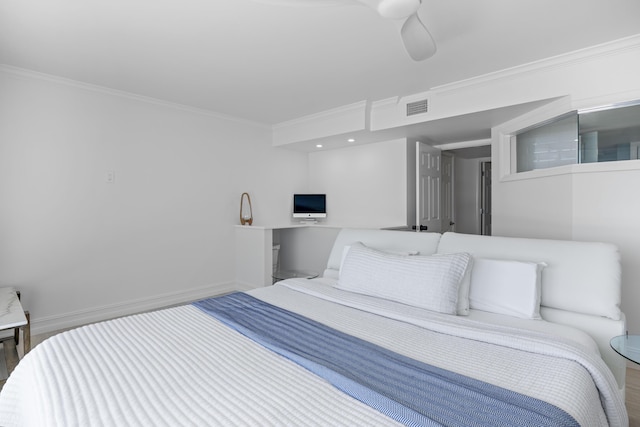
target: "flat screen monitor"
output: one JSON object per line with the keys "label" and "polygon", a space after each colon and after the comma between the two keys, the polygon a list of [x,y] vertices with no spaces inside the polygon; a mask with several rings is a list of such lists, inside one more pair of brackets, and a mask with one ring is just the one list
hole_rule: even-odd
{"label": "flat screen monitor", "polygon": [[294,194],[293,203],[293,218],[306,218],[310,219],[321,218],[326,218],[327,214],[326,207],[326,194]]}

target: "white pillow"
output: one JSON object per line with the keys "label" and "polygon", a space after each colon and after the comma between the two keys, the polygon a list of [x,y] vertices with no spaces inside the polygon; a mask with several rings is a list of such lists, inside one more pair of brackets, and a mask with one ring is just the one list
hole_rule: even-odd
{"label": "white pillow", "polygon": [[[457,304],[457,314],[465,316],[469,314],[469,299],[470,279],[470,275],[473,259],[471,256],[464,276],[459,285]],[[419,255],[419,251],[392,251],[384,250],[383,252],[390,254],[409,256],[414,256]],[[338,272],[338,279],[346,257],[352,245],[345,245],[343,248],[340,269]],[[353,245],[358,245],[365,246],[362,242],[357,242]]]}
{"label": "white pillow", "polygon": [[547,265],[542,263],[476,258],[473,263],[471,274],[469,297],[470,308],[495,313],[530,319],[540,319],[541,279],[542,269]]}
{"label": "white pillow", "polygon": [[469,315],[469,311],[470,305],[469,298],[471,275],[471,273],[473,266],[474,259],[471,257],[464,276],[459,286],[458,298],[457,307],[457,314],[465,316]]}
{"label": "white pillow", "polygon": [[[400,251],[386,250],[374,249],[389,254],[407,256],[412,256],[419,255],[419,251]],[[343,248],[339,272],[341,271],[346,257],[352,245],[363,246],[367,246],[360,242],[356,242],[351,245],[345,245]]]}
{"label": "white pillow", "polygon": [[346,255],[340,273],[340,277],[335,287],[345,290],[391,300],[413,306],[448,314],[457,314],[458,285],[466,271],[471,256],[465,253],[425,256],[409,256],[386,253],[358,244],[352,244]]}

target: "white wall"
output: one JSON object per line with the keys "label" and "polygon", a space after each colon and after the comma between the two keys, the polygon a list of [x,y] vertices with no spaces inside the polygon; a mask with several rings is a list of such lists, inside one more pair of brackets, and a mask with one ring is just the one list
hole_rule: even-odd
{"label": "white wall", "polygon": [[309,153],[309,171],[310,191],[327,193],[328,223],[354,227],[370,227],[375,228],[405,226],[407,219],[407,146],[405,138],[396,140],[332,150]]}
{"label": "white wall", "polygon": [[[14,286],[23,291],[24,306],[31,311],[34,333],[165,304],[231,288],[234,277],[234,226],[238,221],[240,194],[247,190],[251,195],[257,224],[289,220],[291,193],[307,188],[307,155],[271,147],[270,128],[61,80],[0,70],[0,255],[0,286]],[[115,182],[106,183],[106,174],[113,171]]]}
{"label": "white wall", "polygon": [[620,162],[636,169],[582,173],[573,175],[573,235],[576,240],[590,240],[612,242],[618,246],[622,257],[622,309],[627,317],[628,328],[630,333],[640,334],[640,311],[638,307],[640,300],[640,199],[635,195],[640,178],[640,161]]}
{"label": "white wall", "polygon": [[[540,179],[531,179],[501,183],[493,182],[492,189],[493,193],[492,220],[492,233],[496,235],[546,238],[572,240],[573,207],[572,194],[572,176],[564,174]],[[495,167],[494,161],[491,167]]]}

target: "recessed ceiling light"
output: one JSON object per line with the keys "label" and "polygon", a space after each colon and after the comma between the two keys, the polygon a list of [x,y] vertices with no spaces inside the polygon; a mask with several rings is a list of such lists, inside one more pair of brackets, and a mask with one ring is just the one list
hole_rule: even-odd
{"label": "recessed ceiling light", "polygon": [[316,144],[316,148],[321,148],[324,146],[321,144]]}
{"label": "recessed ceiling light", "polygon": [[354,138],[350,138],[346,141],[351,143],[356,141],[355,140]]}

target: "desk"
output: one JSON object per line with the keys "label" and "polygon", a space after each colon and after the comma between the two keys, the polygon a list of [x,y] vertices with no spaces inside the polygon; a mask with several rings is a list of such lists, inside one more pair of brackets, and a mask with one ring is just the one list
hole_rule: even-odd
{"label": "desk", "polygon": [[274,279],[273,252],[273,245],[280,245],[279,256],[279,266],[283,269],[307,269],[322,272],[326,266],[326,262],[336,237],[341,228],[324,224],[310,225],[295,224],[276,226],[260,226],[255,224],[251,226],[235,225],[235,237],[236,283],[243,289],[251,289],[271,285]]}
{"label": "desk", "polygon": [[619,354],[629,360],[635,363],[640,364],[640,335],[620,335],[622,336],[617,336],[611,339],[610,346]]}

